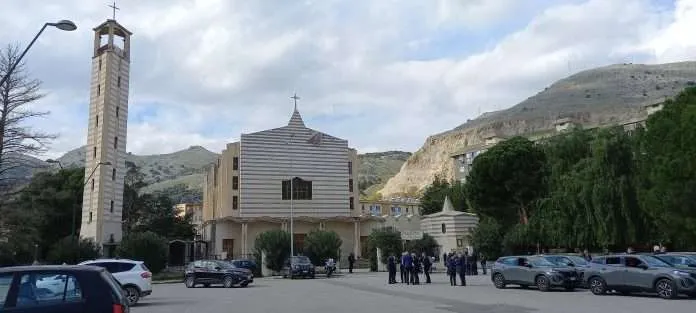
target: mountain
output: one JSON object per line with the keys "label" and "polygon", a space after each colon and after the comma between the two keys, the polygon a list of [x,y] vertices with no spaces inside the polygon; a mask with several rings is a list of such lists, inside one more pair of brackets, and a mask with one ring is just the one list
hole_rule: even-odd
{"label": "mountain", "polygon": [[[203,180],[205,169],[208,165],[214,163],[219,155],[200,146],[192,146],[187,149],[168,154],[140,155],[128,153],[126,161],[134,163],[144,175],[144,179],[148,186],[144,188],[142,192],[155,193],[163,193],[169,196],[176,202],[195,202],[202,201]],[[360,154],[358,168],[360,190],[372,193],[381,187],[384,182],[398,172],[402,165],[409,157],[411,153],[398,151]],[[51,168],[51,164],[35,158],[27,157],[31,166],[13,169],[12,177],[21,177],[23,181],[28,181],[36,170],[44,170]],[[57,159],[64,167],[71,167],[84,166],[86,147],[84,146],[72,150]]]}
{"label": "mountain", "polygon": [[649,65],[639,64],[617,64],[584,71],[558,81],[531,97],[505,110],[487,113],[446,132],[430,136],[421,148],[406,161],[398,174],[389,179],[380,193],[386,196],[422,189],[433,181],[436,175],[450,179],[454,177],[451,155],[464,147],[480,144],[486,134],[495,133],[505,137],[520,135],[532,136],[554,130],[554,122],[560,118],[571,118],[585,127],[605,126],[645,118],[644,105],[658,103],[676,95],[688,86],[696,86],[696,62],[680,62],[676,63]]}

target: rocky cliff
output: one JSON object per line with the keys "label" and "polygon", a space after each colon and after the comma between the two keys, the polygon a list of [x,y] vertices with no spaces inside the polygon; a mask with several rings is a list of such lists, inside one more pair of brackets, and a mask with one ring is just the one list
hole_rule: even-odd
{"label": "rocky cliff", "polygon": [[533,136],[537,134],[547,133],[554,130],[554,122],[560,118],[571,118],[585,127],[592,127],[617,124],[645,118],[646,114],[644,109],[646,105],[662,102],[667,98],[674,96],[688,86],[696,86],[696,62],[680,62],[675,63],[651,65],[633,64],[624,64],[612,65],[584,71],[558,81],[537,94],[506,110],[486,113],[451,130],[429,137],[421,148],[412,155],[402,166],[399,172],[386,183],[380,194],[387,195],[406,193],[421,190],[433,181],[436,175],[452,179],[454,169],[451,156],[455,152],[468,146],[479,144],[487,134],[495,133],[503,138],[518,135]]}

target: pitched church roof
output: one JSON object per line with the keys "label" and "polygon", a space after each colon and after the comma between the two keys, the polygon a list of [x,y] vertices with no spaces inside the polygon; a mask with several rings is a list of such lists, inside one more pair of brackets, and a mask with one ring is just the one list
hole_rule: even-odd
{"label": "pitched church roof", "polygon": [[442,211],[427,215],[424,217],[429,217],[450,216],[460,216],[464,215],[471,216],[477,216],[474,214],[465,212],[457,211],[454,209],[451,201],[449,197],[450,196],[446,196],[444,202]]}
{"label": "pitched church roof", "polygon": [[306,128],[301,116],[296,107],[288,123],[289,128],[290,127],[297,128]]}

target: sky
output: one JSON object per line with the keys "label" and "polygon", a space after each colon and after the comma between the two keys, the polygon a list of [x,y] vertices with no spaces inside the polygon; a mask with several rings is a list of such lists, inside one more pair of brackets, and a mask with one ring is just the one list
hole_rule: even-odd
{"label": "sky", "polygon": [[[127,150],[136,154],[168,153],[198,145],[219,153],[226,143],[238,140],[239,135],[287,125],[293,109],[292,94],[297,91],[299,109],[307,126],[347,140],[361,153],[391,150],[416,151],[428,136],[449,130],[480,114],[513,106],[559,79],[581,70],[617,63],[663,63],[696,59],[696,0],[295,0],[119,0],[115,19],[131,31],[131,66]],[[51,112],[48,116],[30,121],[26,126],[58,135],[43,158],[53,158],[86,143],[90,72],[94,28],[112,15],[108,0],[4,0],[0,14],[0,43],[25,46],[44,23],[69,18],[79,26],[73,33],[48,28],[24,58],[31,77],[42,80],[46,97],[31,104],[33,110]]]}

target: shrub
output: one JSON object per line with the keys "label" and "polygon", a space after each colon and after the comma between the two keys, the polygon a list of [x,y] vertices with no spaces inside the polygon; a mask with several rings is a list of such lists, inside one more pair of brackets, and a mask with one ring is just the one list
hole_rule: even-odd
{"label": "shrub", "polygon": [[424,252],[429,256],[435,256],[435,251],[439,246],[436,240],[431,236],[427,234],[423,234],[423,237],[420,239],[407,242],[405,246],[407,251],[418,253],[419,255]]}
{"label": "shrub", "polygon": [[124,237],[117,249],[117,255],[124,258],[128,258],[143,261],[153,274],[158,273],[166,267],[168,245],[166,239],[150,231],[143,232],[134,232]]}
{"label": "shrub", "polygon": [[304,243],[305,247],[304,251],[306,256],[309,257],[313,264],[320,265],[328,258],[338,259],[340,247],[342,245],[342,241],[339,235],[334,231],[312,230],[305,238]]}
{"label": "shrub", "polygon": [[[270,230],[259,234],[255,241],[256,253],[260,256],[262,252],[266,254],[266,267],[271,270],[277,272],[282,271],[283,263],[290,255],[290,234],[287,232],[279,229],[277,230]],[[261,267],[261,264],[256,265]]]}
{"label": "shrub", "polygon": [[72,264],[76,264],[86,260],[91,260],[99,257],[99,247],[90,239],[82,239],[78,240],[76,237],[68,236],[61,239],[52,245],[47,256],[47,261],[52,264],[60,264],[65,263]]}
{"label": "shrub", "polygon": [[387,263],[387,259],[389,255],[393,255],[398,258],[402,251],[403,247],[400,232],[388,227],[386,227],[381,229],[375,230],[368,236],[368,256],[370,259],[371,268],[377,269],[376,249],[379,248],[382,250],[382,257],[379,261],[383,263]]}

